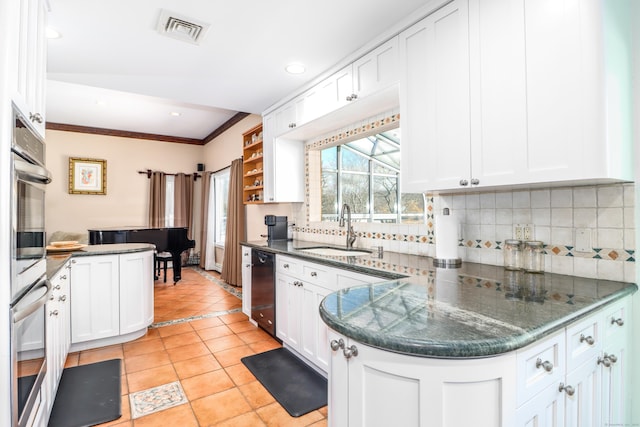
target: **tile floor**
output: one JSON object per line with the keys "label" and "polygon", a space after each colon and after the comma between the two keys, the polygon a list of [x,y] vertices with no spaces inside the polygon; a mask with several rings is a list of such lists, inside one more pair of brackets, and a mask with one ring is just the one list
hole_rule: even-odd
{"label": "tile floor", "polygon": [[[122,418],[99,426],[138,427],[162,427],[221,426],[238,427],[279,426],[326,426],[327,407],[322,408],[297,418],[291,417],[274,399],[239,360],[243,357],[280,347],[279,343],[263,331],[250,323],[245,315],[240,312],[241,301],[213,281],[207,279],[205,275],[220,277],[214,272],[204,272],[185,267],[182,280],[174,287],[169,271],[166,285],[161,279],[155,282],[155,322],[169,323],[177,319],[195,318],[150,329],[145,336],[128,343],[73,353],[68,356],[66,366],[70,367],[115,358],[123,358],[122,397]],[[129,395],[160,386],[170,388],[172,393],[181,386],[188,402],[136,418],[132,417]]]}

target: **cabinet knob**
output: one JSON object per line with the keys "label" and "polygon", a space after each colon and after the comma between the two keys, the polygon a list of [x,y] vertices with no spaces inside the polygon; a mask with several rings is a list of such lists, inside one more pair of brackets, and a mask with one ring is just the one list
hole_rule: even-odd
{"label": "cabinet knob", "polygon": [[611,324],[617,324],[619,326],[623,326],[624,324],[624,322],[622,318],[617,318],[619,319],[612,318],[611,320]]}
{"label": "cabinet knob", "polygon": [[343,354],[346,359],[349,359],[358,355],[358,351],[356,346],[354,345],[350,345],[352,346],[343,349]]}
{"label": "cabinet knob", "polygon": [[30,113],[29,116],[29,118],[32,122],[41,123],[43,122],[43,118],[41,114],[39,113]]}
{"label": "cabinet knob", "polygon": [[263,313],[259,313],[259,315],[261,318],[265,318],[264,317]]}
{"label": "cabinet knob", "polygon": [[605,354],[605,357],[598,357],[597,362],[598,365],[601,364],[605,366],[605,367],[609,367],[611,366],[611,362],[609,358]]}
{"label": "cabinet knob", "polygon": [[345,344],[343,339],[341,338],[338,340],[332,340],[330,343],[330,347],[332,351],[336,351],[340,349],[344,349],[345,348]]}
{"label": "cabinet knob", "polygon": [[315,277],[317,276],[317,272],[313,271],[310,273],[311,277]]}
{"label": "cabinet knob", "polygon": [[77,261],[75,260],[71,260],[72,265],[73,264],[77,263]]}
{"label": "cabinet knob", "polygon": [[554,366],[553,365],[552,363],[548,361],[544,361],[544,363],[539,357],[536,361],[536,368],[543,368],[546,372],[550,372],[552,371]]}
{"label": "cabinet knob", "polygon": [[58,316],[59,313],[58,310],[54,310],[49,313],[51,317],[52,316]]}
{"label": "cabinet knob", "polygon": [[68,278],[67,277],[66,275],[62,275],[61,278],[62,279],[64,280]]}
{"label": "cabinet knob", "polygon": [[356,94],[352,94],[346,97],[346,101],[353,101],[357,99],[358,97],[358,95]]}
{"label": "cabinet knob", "polygon": [[559,392],[565,391],[568,396],[573,396],[575,392],[575,390],[572,386],[568,385],[565,386],[564,383],[560,383],[559,386]]}
{"label": "cabinet knob", "polygon": [[270,326],[271,325],[273,324],[271,320],[267,320],[267,322]]}
{"label": "cabinet knob", "polygon": [[66,301],[66,295],[63,295],[59,297],[59,301],[63,301],[62,302]]}
{"label": "cabinet knob", "polygon": [[466,179],[462,179],[459,181],[459,185],[462,186],[468,186],[468,181]]}
{"label": "cabinet knob", "polygon": [[592,345],[596,342],[595,341],[592,336],[587,336],[585,337],[582,333],[580,337],[580,343],[585,342],[590,345]]}
{"label": "cabinet knob", "polygon": [[291,123],[287,126],[290,128],[294,128],[296,127],[296,123]]}
{"label": "cabinet knob", "polygon": [[61,288],[60,284],[57,285],[52,288],[55,290],[60,290]]}
{"label": "cabinet knob", "polygon": [[285,263],[284,265],[283,263],[283,268],[288,269],[289,269],[289,264]]}
{"label": "cabinet knob", "polygon": [[617,360],[617,356],[613,355],[614,354],[608,355],[605,352],[605,358],[608,358],[611,362],[612,363],[616,363],[618,359]]}
{"label": "cabinet knob", "polygon": [[475,186],[479,185],[480,182],[479,179],[473,178],[471,180],[471,185]]}
{"label": "cabinet knob", "polygon": [[246,268],[250,268],[251,266],[251,264],[246,264],[245,266]]}

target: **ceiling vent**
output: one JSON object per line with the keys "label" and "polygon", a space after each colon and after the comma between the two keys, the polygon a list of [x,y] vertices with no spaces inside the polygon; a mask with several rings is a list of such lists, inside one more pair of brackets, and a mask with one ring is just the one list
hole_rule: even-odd
{"label": "ceiling vent", "polygon": [[209,29],[210,25],[175,13],[167,10],[161,9],[157,27],[158,32],[163,35],[193,44],[199,45]]}

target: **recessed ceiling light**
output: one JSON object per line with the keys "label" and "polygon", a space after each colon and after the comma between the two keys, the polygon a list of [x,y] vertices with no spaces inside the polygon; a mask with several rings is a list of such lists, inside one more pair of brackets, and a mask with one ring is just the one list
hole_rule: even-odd
{"label": "recessed ceiling light", "polygon": [[57,39],[62,37],[60,36],[62,36],[60,32],[51,27],[46,27],[46,35],[47,39]]}
{"label": "recessed ceiling light", "polygon": [[181,115],[181,113],[179,112],[171,112],[170,115],[176,117],[182,116]]}
{"label": "recessed ceiling light", "polygon": [[285,69],[288,73],[293,74],[301,74],[305,72],[306,70],[304,65],[297,63],[293,63],[286,66]]}

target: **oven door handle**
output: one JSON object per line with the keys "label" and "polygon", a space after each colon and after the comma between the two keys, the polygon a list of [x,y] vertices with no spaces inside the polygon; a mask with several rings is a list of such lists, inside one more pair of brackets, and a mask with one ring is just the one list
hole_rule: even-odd
{"label": "oven door handle", "polygon": [[33,292],[37,289],[44,287],[46,287],[46,292],[39,298],[35,301],[31,303],[23,309],[15,311],[13,315],[13,322],[17,323],[24,319],[35,312],[40,308],[45,305],[51,291],[51,284],[49,280],[45,278],[36,285],[30,292]]}
{"label": "oven door handle", "polygon": [[46,184],[50,183],[52,179],[51,174],[47,169],[39,165],[33,164],[27,162],[16,158],[14,161],[14,167],[18,178],[22,179],[29,182],[33,182],[37,183]]}

